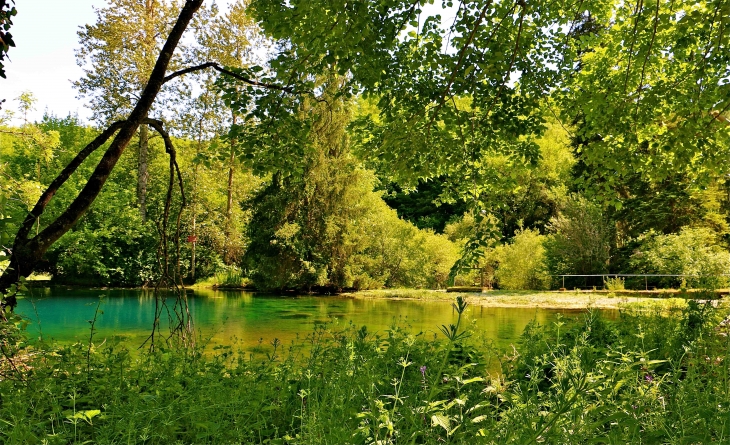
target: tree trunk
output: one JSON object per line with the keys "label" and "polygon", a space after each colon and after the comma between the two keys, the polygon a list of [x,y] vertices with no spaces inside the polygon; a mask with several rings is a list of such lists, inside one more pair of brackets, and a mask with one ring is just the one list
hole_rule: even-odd
{"label": "tree trunk", "polygon": [[[173,28],[158,57],[153,70],[138,102],[126,121],[113,124],[78,154],[76,158],[65,168],[42,195],[19,229],[13,244],[9,266],[0,277],[0,293],[4,293],[21,278],[30,275],[52,244],[69,231],[95,200],[125,149],[148,114],[165,80],[165,75],[174,51],[190,21],[204,0],[187,0]],[[55,193],[87,156],[110,138],[118,129],[119,131],[83,188],[75,199],[64,212],[37,235],[29,239],[28,237],[34,225]],[[10,296],[1,306],[14,306],[14,297]]]}
{"label": "tree trunk", "polygon": [[149,176],[148,171],[148,145],[149,137],[147,125],[140,125],[139,131],[138,171],[137,201],[142,222],[146,222],[146,207],[147,185]]}
{"label": "tree trunk", "polygon": [[[224,256],[224,263],[228,265],[232,264],[232,224],[233,202],[233,185],[234,173],[235,151],[235,140],[232,138],[230,145],[229,169],[227,189],[226,225],[225,226],[225,230],[226,244]],[[232,124],[236,125],[236,115],[232,114]]]}

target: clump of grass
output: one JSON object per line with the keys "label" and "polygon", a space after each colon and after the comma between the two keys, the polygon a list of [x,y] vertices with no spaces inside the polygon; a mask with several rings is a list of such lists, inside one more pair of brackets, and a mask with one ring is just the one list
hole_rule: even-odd
{"label": "clump of grass", "polygon": [[604,288],[610,291],[618,291],[625,290],[625,279],[620,277],[615,277],[611,278],[607,277],[603,279]]}
{"label": "clump of grass", "polygon": [[193,287],[231,288],[248,288],[252,286],[252,281],[248,278],[247,278],[242,270],[236,267],[227,267],[218,271],[211,277],[197,282]]}

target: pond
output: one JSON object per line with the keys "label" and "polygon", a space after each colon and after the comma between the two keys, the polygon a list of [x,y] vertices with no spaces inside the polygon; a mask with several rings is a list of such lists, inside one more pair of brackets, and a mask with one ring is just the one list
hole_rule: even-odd
{"label": "pond", "polygon": [[[366,326],[370,333],[383,333],[395,324],[429,336],[437,335],[439,326],[455,322],[456,314],[448,301],[361,299],[330,296],[276,296],[237,291],[188,290],[189,307],[198,333],[203,341],[213,345],[235,345],[249,351],[260,345],[267,346],[275,338],[286,344],[293,340],[306,338],[317,324],[325,323],[334,328],[345,327],[351,323],[357,327]],[[95,344],[114,336],[121,337],[132,345],[140,345],[147,337],[152,326],[155,301],[153,292],[149,290],[117,290],[70,289],[54,287],[31,289],[28,296],[19,300],[17,311],[29,318],[28,332],[32,338],[54,339],[63,343],[78,341],[87,342],[90,334],[90,322],[94,317],[99,298],[103,297],[95,325]],[[578,317],[582,311],[527,308],[497,308],[472,305],[467,310],[465,319],[499,347],[506,347],[517,341],[525,326],[534,319],[543,324],[554,321],[561,314],[567,317]]]}

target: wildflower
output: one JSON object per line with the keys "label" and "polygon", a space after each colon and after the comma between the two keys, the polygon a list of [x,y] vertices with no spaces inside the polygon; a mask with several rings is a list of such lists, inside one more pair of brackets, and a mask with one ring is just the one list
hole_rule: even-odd
{"label": "wildflower", "polygon": [[427,367],[424,365],[420,367],[420,371],[424,379],[425,379],[425,374]]}
{"label": "wildflower", "polygon": [[650,374],[646,374],[644,377],[645,381],[649,383],[653,382],[654,379],[652,375]]}

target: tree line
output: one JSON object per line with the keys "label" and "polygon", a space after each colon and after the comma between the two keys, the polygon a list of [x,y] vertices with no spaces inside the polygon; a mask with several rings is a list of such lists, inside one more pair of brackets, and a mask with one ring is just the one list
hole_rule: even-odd
{"label": "tree line", "polygon": [[[133,250],[147,266],[172,253],[180,262],[195,255],[198,278],[225,264],[240,267],[255,283],[268,288],[442,286],[449,272],[474,266],[490,269],[500,287],[550,287],[549,275],[572,272],[679,271],[707,275],[727,270],[727,187],[725,183],[728,141],[728,5],[716,0],[681,5],[668,1],[630,3],[609,1],[571,4],[500,2],[443,3],[437,14],[424,3],[392,0],[285,4],[264,0],[237,3],[227,12],[201,7],[202,2],[118,1],[97,11],[97,23],[81,29],[78,57],[86,75],[74,85],[90,101],[98,131],[52,116],[37,125],[40,134],[53,139],[53,125],[71,126],[88,135],[63,148],[70,155],[53,169],[38,157],[27,159],[22,184],[36,182],[40,197],[35,204],[15,205],[15,223],[4,222],[6,237],[16,233],[2,280],[3,290],[36,268],[55,243],[68,243],[94,215],[111,225],[109,209],[93,203],[105,182],[116,184],[138,214],[127,223],[129,238],[150,236],[154,227],[164,241],[188,233],[190,244]],[[106,150],[95,170],[83,178],[64,204],[60,186],[102,145]],[[188,25],[195,34],[175,49]],[[194,269],[188,265],[171,273],[189,277]],[[59,251],[54,268],[72,249],[53,247]],[[222,201],[220,185],[221,171],[228,179]],[[411,222],[397,218],[381,197]],[[137,153],[124,151],[134,139]],[[173,158],[169,162],[160,157],[163,149]],[[35,178],[27,167],[36,162]],[[135,283],[147,272],[136,271]],[[124,37],[137,36],[132,46]]]}

